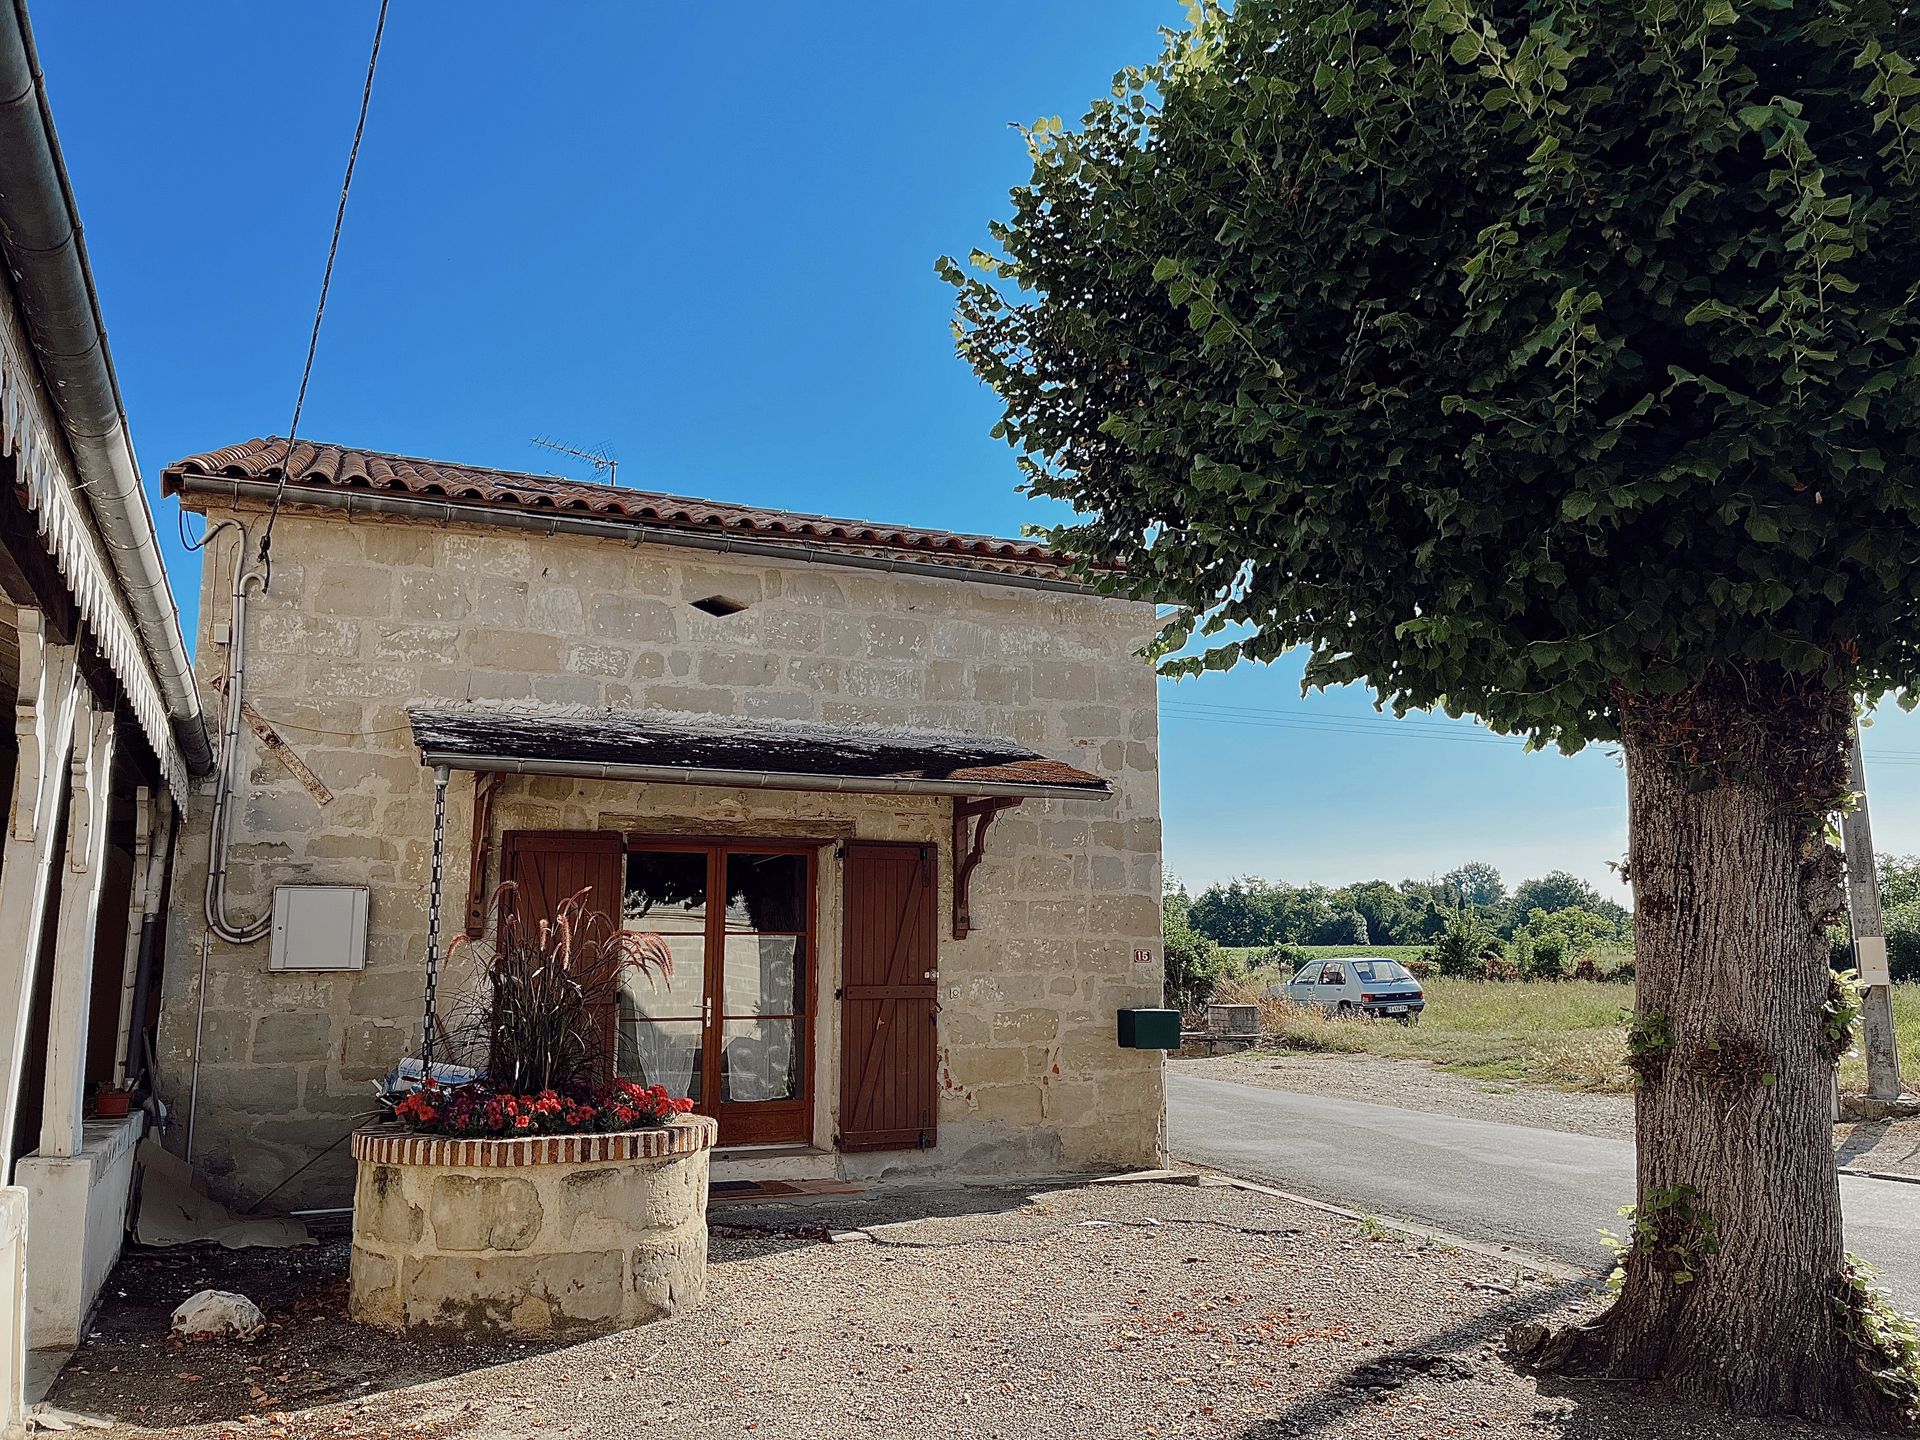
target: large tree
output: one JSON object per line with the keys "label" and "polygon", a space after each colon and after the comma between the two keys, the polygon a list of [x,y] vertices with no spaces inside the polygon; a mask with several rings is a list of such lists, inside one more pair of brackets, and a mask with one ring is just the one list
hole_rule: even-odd
{"label": "large tree", "polygon": [[960,351],[1005,403],[999,431],[1019,452],[1031,492],[1072,502],[1081,519],[1057,535],[1107,590],[1185,606],[1159,652],[1177,672],[1309,649],[1309,685],[1365,681],[1396,711],[1437,706],[1565,750],[1616,741],[1626,756],[1637,955],[1638,1199],[1620,1297],[1598,1322],[1531,1345],[1536,1361],[1664,1379],[1681,1392],[1742,1409],[1891,1424],[1915,1406],[1914,1358],[1878,1324],[1844,1253],[1828,1130],[1831,1076],[1852,1006],[1830,977],[1824,929],[1839,909],[1839,862],[1822,829],[1847,792],[1845,756],[1856,701],[1910,690],[1920,673],[1920,209],[1919,20],[1889,0],[1438,0],[1360,7],[1342,0],[1204,0],[1156,62],[1124,73],[1074,128],[1049,119],[1028,131],[1034,173],[972,269],[942,262],[958,291]]}

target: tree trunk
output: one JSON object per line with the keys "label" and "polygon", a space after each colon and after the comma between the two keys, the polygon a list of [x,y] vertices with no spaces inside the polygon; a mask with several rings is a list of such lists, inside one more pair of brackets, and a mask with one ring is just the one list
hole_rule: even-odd
{"label": "tree trunk", "polygon": [[[1532,1341],[1540,1365],[1660,1380],[1682,1396],[1742,1412],[1888,1427],[1902,1423],[1903,1407],[1874,1386],[1867,1356],[1843,1331],[1844,1259],[1839,1189],[1832,1148],[1831,1099],[1834,1053],[1823,1014],[1831,983],[1826,926],[1837,905],[1839,871],[1821,832],[1824,806],[1797,798],[1790,772],[1813,747],[1814,791],[1843,747],[1851,709],[1842,695],[1807,712],[1793,705],[1749,728],[1731,765],[1701,764],[1699,744],[1676,745],[1655,727],[1625,726],[1637,980],[1633,1059],[1642,1079],[1636,1102],[1637,1206],[1621,1238],[1631,1243],[1620,1297],[1596,1323]],[[1695,710],[1695,735],[1713,730],[1713,717]]]}

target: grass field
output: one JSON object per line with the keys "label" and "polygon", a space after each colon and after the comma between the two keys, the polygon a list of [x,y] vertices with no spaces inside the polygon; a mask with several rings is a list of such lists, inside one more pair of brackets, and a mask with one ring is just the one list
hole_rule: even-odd
{"label": "grass field", "polygon": [[[1896,1041],[1900,1055],[1902,1078],[1907,1089],[1920,1091],[1920,983],[1904,983],[1893,987]],[[1865,1062],[1857,1050],[1842,1061],[1841,1080],[1843,1089],[1864,1091],[1865,1087]]]}
{"label": "grass field", "polygon": [[[1428,1005],[1419,1024],[1412,1026],[1369,1020],[1336,1020],[1315,1009],[1261,997],[1270,976],[1259,973],[1221,987],[1218,996],[1258,1000],[1263,1006],[1263,1029],[1280,1037],[1280,1048],[1297,1052],[1356,1053],[1430,1061],[1452,1072],[1492,1081],[1523,1081],[1577,1091],[1627,1092],[1633,1079],[1625,1064],[1625,1026],[1633,1001],[1633,988],[1627,984],[1572,981],[1520,984],[1436,977],[1424,982]],[[1920,984],[1895,986],[1896,1028],[1908,1084],[1920,1079]],[[1864,1089],[1864,1062],[1856,1053],[1842,1061],[1841,1080],[1846,1089]]]}

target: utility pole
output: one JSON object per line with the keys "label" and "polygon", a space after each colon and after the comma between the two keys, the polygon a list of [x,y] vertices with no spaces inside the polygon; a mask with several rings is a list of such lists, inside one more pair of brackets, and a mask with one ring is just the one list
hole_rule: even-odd
{"label": "utility pole", "polygon": [[1865,768],[1858,724],[1854,724],[1850,757],[1850,786],[1855,796],[1854,807],[1842,816],[1851,940],[1856,971],[1863,991],[1861,1023],[1868,1071],[1868,1094],[1873,1100],[1898,1100],[1902,1089],[1892,1006],[1887,946],[1867,804]]}

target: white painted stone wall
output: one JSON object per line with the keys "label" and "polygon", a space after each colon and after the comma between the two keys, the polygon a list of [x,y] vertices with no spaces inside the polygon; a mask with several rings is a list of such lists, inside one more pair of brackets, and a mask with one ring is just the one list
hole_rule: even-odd
{"label": "white painted stone wall", "polygon": [[63,1157],[31,1154],[15,1162],[15,1181],[29,1196],[27,1337],[30,1349],[57,1349],[77,1346],[124,1245],[138,1143],[145,1131],[145,1113],[137,1111],[125,1118],[86,1122],[79,1154]]}
{"label": "white painted stone wall", "polygon": [[17,1435],[24,1415],[27,1354],[26,1240],[28,1197],[24,1188],[0,1185],[0,1435]]}
{"label": "white painted stone wall", "polygon": [[[1152,607],[1129,602],[569,536],[286,512],[275,529],[273,587],[250,603],[247,697],[334,792],[324,807],[247,735],[229,889],[236,916],[262,913],[278,883],[364,883],[372,889],[367,965],[362,974],[270,975],[266,947],[210,943],[194,1160],[224,1193],[252,1197],[271,1187],[369,1113],[373,1081],[417,1041],[433,789],[408,735],[406,705],[420,699],[522,699],[875,725],[922,725],[1010,737],[1111,780],[1110,799],[1030,801],[998,818],[972,888],[975,933],[961,942],[947,934],[949,803],[936,798],[836,796],[513,777],[498,795],[492,830],[605,827],[659,833],[835,836],[932,842],[940,847],[942,1105],[937,1149],[847,1159],[852,1171],[1030,1172],[1157,1163],[1163,1147],[1162,1057],[1116,1047],[1116,1009],[1160,1003],[1160,836],[1154,679],[1137,652],[1153,631]],[[192,1070],[209,806],[196,805],[176,865],[159,1059],[167,1099],[184,1117]],[[815,1143],[831,1144],[839,1052],[831,999],[838,961],[836,865],[822,863]],[[228,530],[206,552],[196,666],[212,714],[236,544]],[[463,925],[473,781],[456,774],[450,796],[445,935]],[[276,1205],[346,1203],[354,1173],[344,1145],[276,1197]],[[749,607],[721,619],[690,603],[720,593]],[[208,519],[240,518],[257,535],[260,513],[213,512]]]}

